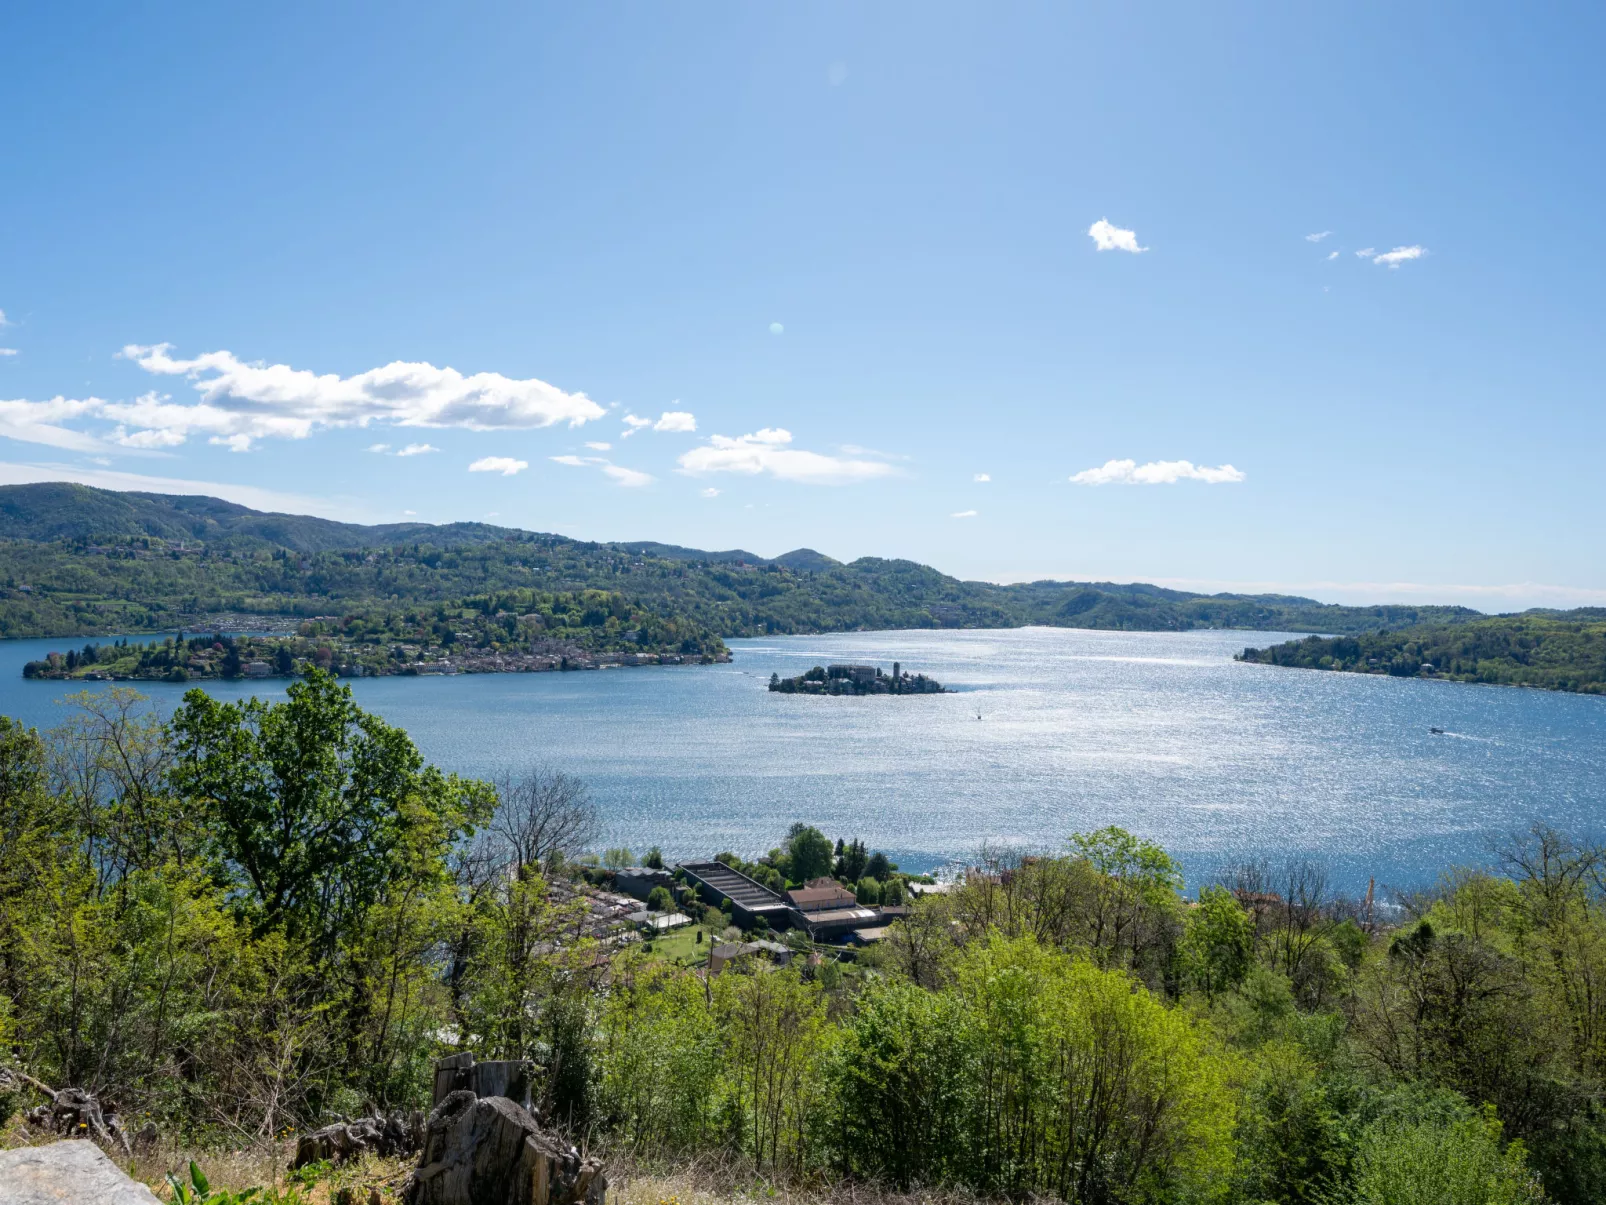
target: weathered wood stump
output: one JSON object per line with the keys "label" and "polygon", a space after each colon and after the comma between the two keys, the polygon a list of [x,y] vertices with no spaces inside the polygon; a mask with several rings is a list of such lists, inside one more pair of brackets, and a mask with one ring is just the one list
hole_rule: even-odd
{"label": "weathered wood stump", "polygon": [[435,1067],[431,1108],[437,1107],[453,1091],[469,1091],[478,1097],[504,1096],[528,1110],[531,1106],[531,1067],[529,1063],[517,1060],[497,1060],[477,1062],[471,1053],[463,1053],[438,1060]]}
{"label": "weathered wood stump", "polygon": [[348,1123],[336,1123],[303,1135],[298,1140],[293,1166],[297,1168],[316,1162],[340,1163],[369,1152],[387,1156],[414,1153],[422,1144],[424,1116],[414,1111],[359,1119]]}
{"label": "weathered wood stump", "polygon": [[432,1111],[427,1122],[420,1164],[409,1180],[403,1199],[411,1205],[603,1205],[607,1183],[599,1160],[582,1157],[576,1149],[545,1131],[527,1109],[502,1096],[476,1097],[472,1091],[460,1089],[451,1092]]}

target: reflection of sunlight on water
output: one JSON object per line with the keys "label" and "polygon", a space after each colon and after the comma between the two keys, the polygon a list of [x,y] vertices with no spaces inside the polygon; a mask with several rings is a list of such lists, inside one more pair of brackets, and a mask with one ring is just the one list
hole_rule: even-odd
{"label": "reflection of sunlight on water", "polygon": [[[863,633],[734,642],[734,664],[589,673],[362,680],[352,684],[361,703],[409,730],[426,756],[450,769],[481,775],[541,760],[585,776],[609,819],[612,843],[659,844],[673,857],[768,850],[797,818],[886,849],[910,868],[968,856],[984,839],[1055,848],[1072,832],[1115,822],[1164,842],[1198,875],[1227,854],[1319,851],[1344,882],[1414,883],[1452,861],[1481,861],[1486,833],[1503,833],[1541,818],[1578,834],[1592,830],[1606,802],[1606,699],[1237,664],[1231,654],[1278,637],[1247,632],[1135,633],[1024,629],[1015,631]],[[890,666],[894,660],[956,688],[959,694],[902,698],[812,698],[768,693],[768,675],[841,660]],[[0,646],[0,711],[45,728],[61,721],[60,684],[22,682],[21,662],[44,653],[39,641]],[[219,697],[283,694],[279,683],[214,684]],[[185,688],[152,683],[148,692],[173,705]]]}

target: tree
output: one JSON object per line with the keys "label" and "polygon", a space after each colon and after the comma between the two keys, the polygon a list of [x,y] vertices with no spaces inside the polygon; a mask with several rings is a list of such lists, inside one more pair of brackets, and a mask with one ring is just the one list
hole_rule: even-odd
{"label": "tree", "polygon": [[176,760],[170,778],[177,792],[201,810],[210,852],[260,931],[283,925],[292,936],[308,941],[324,958],[400,876],[443,874],[447,848],[490,814],[493,796],[488,786],[428,767],[404,732],[359,709],[348,689],[316,670],[288,688],[289,701],[221,703],[199,690],[190,691],[172,721]]}
{"label": "tree", "polygon": [[805,883],[821,877],[829,876],[832,866],[833,845],[817,828],[795,823],[789,835],[787,850],[789,860],[790,878],[797,883]]}
{"label": "tree", "polygon": [[864,875],[883,883],[891,874],[894,868],[884,853],[879,850],[870,855],[865,865]]}
{"label": "tree", "polygon": [[1197,906],[1187,916],[1181,948],[1183,966],[1190,981],[1209,998],[1242,982],[1253,962],[1253,928],[1248,916],[1231,892],[1219,885],[1202,889]]}
{"label": "tree", "polygon": [[[554,859],[576,854],[594,842],[599,831],[598,814],[584,782],[564,772],[538,765],[518,776],[504,775],[495,781],[497,808],[488,829],[494,842],[499,845],[508,864],[521,874],[531,867],[538,872],[549,868]],[[627,850],[624,865],[630,865]]]}
{"label": "tree", "polygon": [[881,903],[882,891],[881,885],[875,878],[867,877],[859,881],[856,890],[856,899],[859,904],[870,907],[877,906]]}
{"label": "tree", "polygon": [[635,863],[634,856],[630,849],[623,847],[616,847],[605,850],[603,857],[603,865],[611,870],[618,870],[632,867]]}
{"label": "tree", "polygon": [[652,889],[646,902],[649,910],[661,912],[668,912],[674,909],[674,901],[668,889],[660,885]]}
{"label": "tree", "polygon": [[647,868],[663,870],[666,866],[660,847],[655,845],[649,849],[642,859],[642,865]]}

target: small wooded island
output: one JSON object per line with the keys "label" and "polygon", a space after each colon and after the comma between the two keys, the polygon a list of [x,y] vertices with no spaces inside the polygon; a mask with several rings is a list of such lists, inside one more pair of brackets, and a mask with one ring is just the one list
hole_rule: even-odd
{"label": "small wooded island", "polygon": [[937,681],[922,674],[912,675],[902,671],[900,663],[894,662],[892,674],[887,675],[878,667],[838,664],[827,667],[817,665],[802,675],[784,679],[773,672],[768,689],[773,692],[830,695],[917,694],[951,693]]}

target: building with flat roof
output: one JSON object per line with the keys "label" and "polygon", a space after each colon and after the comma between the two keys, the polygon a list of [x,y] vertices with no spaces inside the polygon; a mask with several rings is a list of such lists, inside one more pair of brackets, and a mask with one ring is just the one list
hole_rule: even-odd
{"label": "building with flat roof", "polygon": [[794,923],[795,913],[786,899],[722,862],[710,861],[681,864],[679,868],[706,901],[719,907],[730,901],[733,920],[743,928],[752,927],[761,917],[771,928],[784,929]]}

